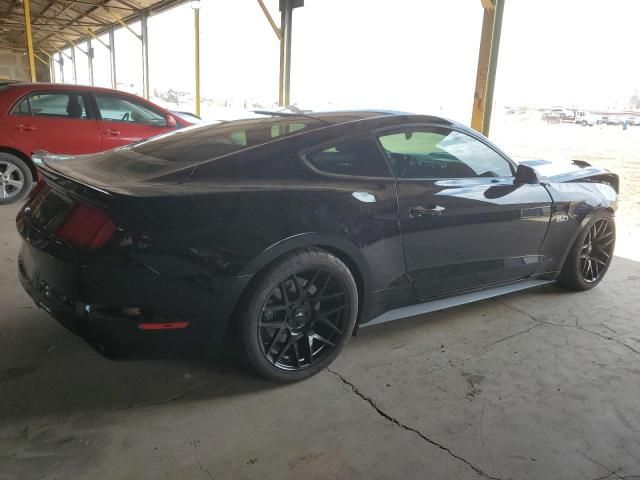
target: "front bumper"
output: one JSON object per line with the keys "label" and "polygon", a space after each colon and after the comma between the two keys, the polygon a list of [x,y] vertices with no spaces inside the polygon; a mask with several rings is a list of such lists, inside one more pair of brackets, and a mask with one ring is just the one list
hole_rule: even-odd
{"label": "front bumper", "polygon": [[[19,278],[24,288],[36,304],[69,329],[83,338],[97,350],[109,358],[153,358],[192,355],[204,349],[219,348],[224,341],[228,323],[236,303],[251,277],[234,277],[194,279],[182,271],[175,275],[170,274],[162,275],[139,262],[135,262],[121,254],[104,256],[92,262],[52,255],[46,239],[38,238],[32,233],[25,237],[18,259]],[[189,322],[186,328],[165,330],[161,329],[142,330],[141,323]]]}

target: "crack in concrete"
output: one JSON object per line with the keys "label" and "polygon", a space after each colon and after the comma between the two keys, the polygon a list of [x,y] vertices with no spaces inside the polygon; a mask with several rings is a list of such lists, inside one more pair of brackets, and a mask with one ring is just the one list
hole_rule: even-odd
{"label": "crack in concrete", "polygon": [[540,326],[540,325],[541,324],[537,323],[532,326],[524,330],[515,333],[504,337],[497,340],[489,344],[487,348],[495,345],[502,342],[513,338],[523,334],[527,333],[536,328]]}
{"label": "crack in concrete", "polygon": [[351,388],[352,392],[357,396],[369,404],[372,409],[376,411],[379,415],[402,429],[412,432],[418,436],[427,443],[444,451],[454,458],[462,462],[483,478],[491,480],[501,480],[500,478],[491,476],[486,473],[466,459],[454,453],[447,447],[429,438],[417,429],[401,422],[383,410],[369,397],[364,394],[351,382],[339,373],[327,367],[327,371],[335,376],[345,385]]}
{"label": "crack in concrete", "polygon": [[117,407],[110,410],[115,411],[142,408],[149,406],[155,406],[168,403],[182,399],[194,391],[205,388],[210,385],[232,379],[238,375],[235,373],[226,377],[216,379],[193,386],[180,393],[168,398],[159,400],[154,400],[137,404],[129,405],[122,407]]}
{"label": "crack in concrete", "polygon": [[640,355],[640,351],[612,336],[607,336],[597,332],[588,329],[576,323],[575,325],[555,323],[538,319],[531,314],[523,310],[498,299],[494,298],[495,302],[505,306],[526,316],[532,320],[540,324],[564,328],[571,328],[583,331],[618,344],[626,348],[636,354]]}
{"label": "crack in concrete", "polygon": [[210,471],[204,467],[203,466],[200,461],[198,452],[197,447],[197,443],[200,441],[193,440],[192,443],[194,451],[194,456],[200,470],[204,473],[212,480],[214,478]]}

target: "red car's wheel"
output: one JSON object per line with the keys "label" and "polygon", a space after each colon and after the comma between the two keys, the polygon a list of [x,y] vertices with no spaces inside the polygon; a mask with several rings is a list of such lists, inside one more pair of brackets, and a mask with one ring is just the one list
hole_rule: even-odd
{"label": "red car's wheel", "polygon": [[31,189],[33,181],[31,171],[23,160],[9,153],[0,152],[0,204],[8,204],[16,202],[24,198]]}

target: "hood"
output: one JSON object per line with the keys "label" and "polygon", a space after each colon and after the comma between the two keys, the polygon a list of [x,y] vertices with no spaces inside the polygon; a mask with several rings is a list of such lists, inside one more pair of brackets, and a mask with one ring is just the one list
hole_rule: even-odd
{"label": "hood", "polygon": [[592,182],[610,185],[618,193],[619,191],[619,179],[618,175],[602,168],[595,167],[584,161],[574,160],[570,163],[559,162],[555,162],[539,160],[525,160],[518,162],[533,169],[541,182],[546,183]]}

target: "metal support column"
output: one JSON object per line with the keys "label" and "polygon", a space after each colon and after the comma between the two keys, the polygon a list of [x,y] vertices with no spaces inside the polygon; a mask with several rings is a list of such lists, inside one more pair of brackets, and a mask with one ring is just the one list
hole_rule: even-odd
{"label": "metal support column", "polygon": [[52,83],[56,83],[55,66],[55,61],[51,56],[49,59],[49,63],[50,81]]}
{"label": "metal support column", "polygon": [[36,79],[36,74],[34,57],[33,42],[31,27],[30,0],[23,0],[23,6],[25,25],[25,30],[27,42],[28,55],[29,59],[30,76],[30,80],[35,83]]}
{"label": "metal support column", "polygon": [[91,38],[88,38],[87,43],[87,56],[88,60],[89,78],[90,83],[93,87],[94,83],[94,68],[93,63],[94,53],[92,45],[92,41]]}
{"label": "metal support column", "polygon": [[59,56],[59,60],[60,78],[60,83],[65,83],[64,76],[64,58],[62,54],[60,53],[57,55]]}
{"label": "metal support column", "polygon": [[492,108],[501,30],[504,7],[504,0],[482,0],[484,11],[482,30],[478,61],[471,127],[485,135],[489,135]]}
{"label": "metal support column", "polygon": [[115,28],[111,27],[108,33],[109,42],[110,64],[111,82],[113,90],[117,88],[116,73],[116,57],[114,35],[114,29]]}
{"label": "metal support column", "polygon": [[288,106],[290,103],[290,88],[291,54],[291,32],[292,24],[293,0],[280,0],[281,23],[280,26],[281,35],[280,42],[280,61],[279,84],[279,106]]}
{"label": "metal support column", "polygon": [[148,44],[148,33],[147,24],[148,14],[145,13],[140,19],[141,31],[142,58],[143,74],[143,95],[145,99],[149,99],[149,67]]}
{"label": "metal support column", "polygon": [[193,3],[194,9],[194,24],[195,66],[195,109],[196,115],[200,116],[201,106],[200,77],[200,27],[199,4],[195,7]]}
{"label": "metal support column", "polygon": [[74,44],[71,44],[71,49],[70,47],[71,55],[73,78],[73,83],[75,84],[79,83],[77,81],[77,66],[76,61],[75,48]]}

